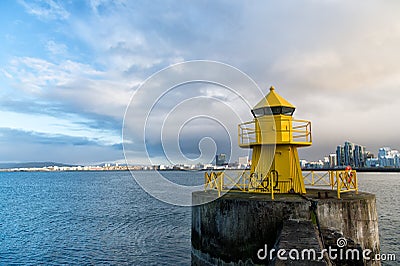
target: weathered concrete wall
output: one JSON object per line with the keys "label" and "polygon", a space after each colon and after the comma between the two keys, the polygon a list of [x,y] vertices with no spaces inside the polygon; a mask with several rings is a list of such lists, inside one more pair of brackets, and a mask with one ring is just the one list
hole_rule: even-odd
{"label": "weathered concrete wall", "polygon": [[[257,262],[264,263],[257,259],[257,251],[262,248],[266,243],[268,247],[272,248],[282,227],[283,220],[290,219],[309,219],[309,203],[305,200],[293,194],[281,199],[276,199],[273,204],[269,195],[240,193],[228,193],[219,199],[204,205],[196,206],[192,208],[192,246],[194,258],[192,260],[192,265],[207,265],[200,263],[206,261],[211,262],[211,265],[230,265],[231,262],[240,264],[246,262],[252,264]],[[197,192],[193,193],[193,202],[196,203],[203,197],[209,197],[209,192]]]}
{"label": "weathered concrete wall", "polygon": [[[358,195],[344,193],[341,200],[333,199],[322,200],[318,201],[317,214],[319,218],[319,223],[322,228],[329,228],[341,233],[343,236],[352,240],[363,249],[369,249],[373,252],[368,256],[372,257],[379,252],[380,248],[379,239],[378,222],[375,195],[366,193],[361,193]],[[379,262],[364,262],[371,265],[379,265]]]}
{"label": "weathered concrete wall", "polygon": [[[311,220],[310,201],[294,194],[278,194],[273,202],[268,194],[255,194],[231,192],[216,200],[203,205],[193,206],[192,211],[192,265],[246,265],[263,264],[267,262],[258,260],[257,251],[267,245],[270,249],[276,244],[284,221],[289,220]],[[317,193],[310,193],[306,195],[312,200],[317,202],[317,214],[320,225],[325,228],[332,228],[338,232],[342,232],[345,237],[352,239],[364,249],[368,248],[379,253],[379,243],[375,196],[367,193],[362,193],[353,196],[349,193],[340,200],[333,198],[317,199]],[[193,203],[203,202],[210,197],[215,197],[214,191],[201,191],[193,193]],[[302,239],[298,238],[299,244]]]}

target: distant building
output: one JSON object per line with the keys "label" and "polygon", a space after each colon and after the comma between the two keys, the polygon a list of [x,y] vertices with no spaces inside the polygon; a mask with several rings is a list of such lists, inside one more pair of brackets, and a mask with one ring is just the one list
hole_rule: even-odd
{"label": "distant building", "polygon": [[379,162],[378,158],[367,158],[366,163],[366,167],[379,167]]}
{"label": "distant building", "polygon": [[355,144],[353,153],[354,157],[354,166],[359,168],[361,167],[365,167],[365,164],[367,156],[364,146],[356,145]]}
{"label": "distant building", "polygon": [[324,167],[324,162],[321,160],[317,160],[319,161],[311,161],[306,163],[304,168],[307,169],[323,169]]}
{"label": "distant building", "polygon": [[336,165],[340,167],[345,165],[344,154],[344,146],[343,148],[340,144],[338,147],[337,145],[336,154],[336,161],[337,159]]}
{"label": "distant building", "polygon": [[226,154],[220,153],[222,154],[217,154],[216,157],[216,166],[223,166],[227,164],[226,161]]}
{"label": "distant building", "polygon": [[344,163],[345,165],[354,166],[354,159],[353,154],[354,148],[354,144],[350,142],[346,141],[344,147]]}
{"label": "distant building", "polygon": [[211,164],[204,164],[204,168],[202,169],[209,170],[213,170],[214,168],[215,167]]}
{"label": "distant building", "polygon": [[329,167],[331,168],[335,168],[337,165],[337,154],[333,153],[329,155]]}
{"label": "distant building", "polygon": [[394,167],[399,168],[400,166],[400,154],[398,150],[393,150],[389,147],[382,147],[384,148],[380,148],[378,152],[378,156],[379,166],[382,167]]}
{"label": "distant building", "polygon": [[329,168],[330,166],[330,158],[328,157],[324,157],[323,164],[323,168]]}
{"label": "distant building", "polygon": [[345,146],[338,145],[336,151],[336,163],[338,167],[340,167],[349,166],[358,168],[365,167],[366,165],[367,154],[365,146],[363,146],[346,141],[344,145]]}
{"label": "distant building", "polygon": [[306,168],[306,166],[308,162],[307,160],[300,159],[300,164],[301,168]]}
{"label": "distant building", "polygon": [[366,157],[367,159],[371,158],[375,158],[374,154],[369,151],[364,152],[366,153]]}
{"label": "distant building", "polygon": [[244,168],[248,166],[249,164],[249,157],[247,156],[243,156],[245,157],[239,157],[238,164],[239,162],[239,167],[243,167]]}

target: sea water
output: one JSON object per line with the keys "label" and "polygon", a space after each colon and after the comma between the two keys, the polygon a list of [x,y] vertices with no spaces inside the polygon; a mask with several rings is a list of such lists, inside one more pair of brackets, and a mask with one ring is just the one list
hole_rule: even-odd
{"label": "sea water", "polygon": [[[72,264],[77,265],[89,264],[138,265],[190,265],[191,208],[175,206],[164,203],[147,194],[134,180],[129,172],[19,172],[9,173],[1,172],[0,177],[0,265]],[[399,260],[400,252],[399,230],[400,226],[400,207],[398,194],[400,190],[400,173],[358,173],[360,189],[376,194],[378,211],[381,248],[382,253],[396,253],[397,262],[383,262],[383,265],[396,265]],[[204,172],[190,172],[172,171],[161,173],[166,177],[175,182],[186,185],[203,183]],[[145,177],[152,173],[143,171],[134,173]]]}

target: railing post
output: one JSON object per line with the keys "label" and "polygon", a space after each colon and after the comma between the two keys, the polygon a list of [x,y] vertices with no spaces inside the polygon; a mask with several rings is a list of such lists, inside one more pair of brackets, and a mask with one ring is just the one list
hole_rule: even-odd
{"label": "railing post", "polygon": [[337,196],[339,200],[340,198],[341,182],[340,172],[338,176],[338,173],[337,172]]}
{"label": "railing post", "polygon": [[242,189],[245,190],[246,190],[246,180],[247,178],[246,171],[243,171],[242,176],[243,184]]}
{"label": "railing post", "polygon": [[241,134],[240,130],[241,128],[239,123],[238,128],[238,142],[240,146],[242,144],[241,139]]}
{"label": "railing post", "polygon": [[224,190],[223,189],[224,183],[224,172],[220,172],[220,191]]}
{"label": "railing post", "polygon": [[217,172],[216,175],[216,184],[218,192],[218,196],[220,197],[222,188],[221,176],[221,172]]}
{"label": "railing post", "polygon": [[356,192],[357,195],[358,193],[358,185],[357,174],[355,170],[354,172],[354,180]]}
{"label": "railing post", "polygon": [[315,184],[314,176],[314,172],[312,169],[311,174],[311,185],[314,186]]}
{"label": "railing post", "polygon": [[208,182],[207,177],[208,173],[206,172],[205,171],[204,180],[204,191],[206,191],[207,186]]}
{"label": "railing post", "polygon": [[270,176],[269,180],[270,184],[271,192],[271,197],[273,201],[274,199],[274,178]]}

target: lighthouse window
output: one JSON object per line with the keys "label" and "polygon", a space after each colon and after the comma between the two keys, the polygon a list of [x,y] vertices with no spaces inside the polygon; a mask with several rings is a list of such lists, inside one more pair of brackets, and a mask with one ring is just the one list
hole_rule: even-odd
{"label": "lighthouse window", "polygon": [[273,114],[273,110],[272,109],[268,107],[264,107],[264,111],[266,115],[270,115]]}
{"label": "lighthouse window", "polygon": [[259,109],[252,110],[254,116],[257,117],[262,116],[266,113],[264,113],[264,108],[257,108]]}
{"label": "lighthouse window", "polygon": [[277,106],[273,107],[265,107],[252,110],[253,115],[256,117],[258,117],[266,115],[279,115],[281,114],[291,116],[293,113],[295,109],[296,108],[288,107]]}
{"label": "lighthouse window", "polygon": [[287,115],[292,116],[295,109],[296,108],[288,107],[282,107],[282,113],[283,115]]}
{"label": "lighthouse window", "polygon": [[278,106],[280,107],[272,107],[270,108],[272,112],[273,115],[277,115],[282,113],[282,107]]}

